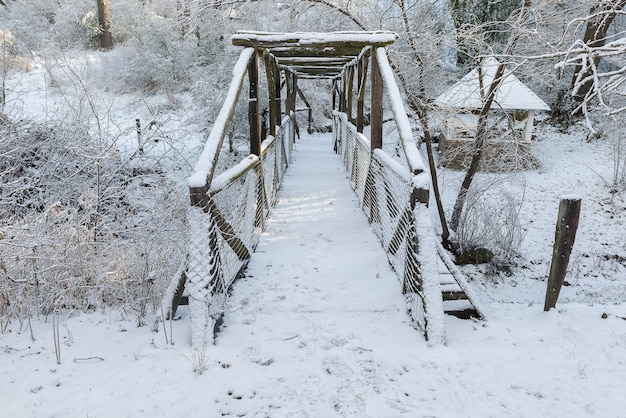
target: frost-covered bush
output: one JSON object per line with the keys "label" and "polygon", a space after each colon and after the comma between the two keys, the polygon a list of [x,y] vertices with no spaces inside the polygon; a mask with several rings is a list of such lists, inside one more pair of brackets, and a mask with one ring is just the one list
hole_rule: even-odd
{"label": "frost-covered bush", "polygon": [[18,46],[23,49],[22,53],[60,47],[78,47],[93,46],[94,37],[99,35],[97,25],[96,2],[87,2],[80,0],[63,0],[54,2],[39,0],[24,2],[9,2],[6,7],[0,8],[0,24],[7,29],[12,31],[16,38]]}
{"label": "frost-covered bush", "polygon": [[[156,148],[162,136],[172,138],[176,133],[148,130],[134,151],[121,141],[127,134],[101,115],[80,111],[81,98],[77,98],[71,102],[79,109],[70,109],[45,123],[35,123],[24,119],[13,124],[6,118],[0,126],[0,147],[3,157],[0,161],[0,297],[0,327],[9,321],[71,309],[87,310],[105,306],[121,306],[135,315],[138,324],[143,324],[147,312],[159,313],[163,291],[184,258],[184,209],[187,197],[163,170],[168,158],[167,151],[157,152]],[[97,121],[101,129],[93,129]]]}
{"label": "frost-covered bush", "polygon": [[517,255],[524,235],[524,231],[519,219],[519,215],[523,199],[525,186],[520,179],[499,177],[499,179],[490,176],[473,183],[468,193],[465,209],[461,217],[457,231],[456,242],[458,246],[457,254],[466,254],[472,259],[472,255],[489,253],[489,259],[476,261],[491,261],[500,266],[510,266],[514,264],[514,259]]}
{"label": "frost-covered bush", "polygon": [[130,84],[146,90],[164,89],[172,92],[186,86],[189,80],[188,70],[191,63],[192,53],[190,43],[180,40],[170,22],[156,15],[151,15],[143,26],[139,28],[130,42],[136,49],[136,55],[130,62],[128,66],[124,71],[124,76]]}

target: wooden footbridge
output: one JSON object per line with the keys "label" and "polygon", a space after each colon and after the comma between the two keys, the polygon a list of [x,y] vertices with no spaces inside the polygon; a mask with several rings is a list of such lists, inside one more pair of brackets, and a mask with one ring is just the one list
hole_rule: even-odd
{"label": "wooden footbridge", "polygon": [[[445,313],[464,318],[483,318],[483,313],[467,282],[442,249],[432,229],[428,208],[430,177],[422,161],[385,49],[397,36],[390,31],[375,32],[291,33],[240,32],[232,37],[233,45],[244,47],[233,71],[233,78],[225,101],[189,181],[191,204],[188,213],[188,257],[180,273],[172,282],[166,296],[170,315],[174,315],[179,304],[188,300],[192,332],[192,345],[198,350],[213,342],[214,331],[226,309],[230,288],[246,269],[273,206],[284,175],[290,164],[298,129],[295,113],[298,94],[304,99],[298,85],[298,79],[332,80],[333,125],[332,144],[345,170],[347,178],[358,197],[361,207],[400,281],[407,304],[407,310],[416,328],[422,331],[431,344],[445,343],[444,317]],[[249,83],[248,109],[250,140],[250,155],[217,176],[216,169],[224,139],[229,129],[246,75]],[[386,94],[404,153],[403,162],[397,162],[383,151],[383,99]],[[267,121],[261,122],[261,103],[264,99],[268,110]],[[264,79],[267,84],[267,97],[261,98],[260,82]],[[369,138],[363,134],[366,123],[366,109],[369,109]],[[260,74],[260,60],[265,74]]]}

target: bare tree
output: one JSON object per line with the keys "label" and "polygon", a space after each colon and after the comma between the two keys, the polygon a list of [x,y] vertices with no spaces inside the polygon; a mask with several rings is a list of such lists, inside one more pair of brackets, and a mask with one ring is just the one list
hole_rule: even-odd
{"label": "bare tree", "polygon": [[[559,64],[561,68],[573,65],[574,71],[571,82],[572,96],[576,104],[573,113],[580,115],[588,115],[588,105],[593,102],[599,103],[609,114],[623,112],[626,108],[619,99],[623,96],[620,91],[626,79],[626,66],[620,64],[620,60],[615,58],[623,57],[626,52],[626,31],[618,30],[611,34],[609,32],[610,26],[618,16],[623,15],[626,4],[626,0],[603,0],[590,7],[588,15],[571,21],[568,26],[572,32],[578,32],[582,26],[585,26],[583,39],[576,39],[566,52],[566,56]],[[600,63],[602,59],[610,60],[612,64],[601,67]]]}
{"label": "bare tree", "polygon": [[[581,45],[592,50],[598,50],[604,47],[607,41],[607,36],[609,28],[614,19],[626,5],[626,0],[604,0],[590,7],[589,16],[585,18],[585,32]],[[576,65],[572,81],[573,98],[579,103],[584,102],[586,97],[592,92],[594,82],[593,69],[597,67],[602,57],[601,55],[595,55],[590,65],[586,65],[582,62]]]}
{"label": "bare tree", "polygon": [[[501,62],[496,69],[492,83],[486,87],[486,95],[479,116],[474,141],[473,153],[471,163],[462,183],[455,202],[450,222],[450,228],[454,231],[458,228],[461,217],[470,186],[478,170],[486,140],[487,128],[487,116],[492,105],[497,91],[505,77],[506,62]],[[521,33],[521,27],[529,17],[531,8],[531,0],[523,0],[516,23],[512,30],[506,45],[503,51],[503,55],[511,55],[515,49]]]}

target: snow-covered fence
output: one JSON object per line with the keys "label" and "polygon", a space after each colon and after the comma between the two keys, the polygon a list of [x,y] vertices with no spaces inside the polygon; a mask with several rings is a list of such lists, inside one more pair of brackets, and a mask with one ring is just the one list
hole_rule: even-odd
{"label": "snow-covered fence", "polygon": [[275,137],[269,137],[263,143],[260,157],[252,154],[225,172],[212,179],[205,204],[190,206],[188,216],[189,250],[186,275],[186,286],[189,296],[189,308],[192,327],[192,347],[201,349],[212,342],[216,323],[224,313],[230,287],[244,270],[258,242],[270,209],[275,203],[278,189],[291,158],[295,134],[293,117],[286,117]]}

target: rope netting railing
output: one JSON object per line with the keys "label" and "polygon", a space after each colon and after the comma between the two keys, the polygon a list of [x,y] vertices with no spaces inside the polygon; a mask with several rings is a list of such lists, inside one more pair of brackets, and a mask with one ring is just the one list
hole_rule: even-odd
{"label": "rope netting railing", "polygon": [[410,170],[393,159],[381,149],[375,149],[372,153],[369,139],[357,131],[355,126],[348,122],[346,113],[335,112],[333,116],[333,132],[336,151],[340,156],[347,176],[358,197],[363,210],[386,253],[390,264],[401,281],[407,304],[408,311],[416,327],[424,333],[429,342],[436,344],[444,341],[444,324],[441,292],[439,288],[438,261],[435,239],[426,205],[416,199],[421,190],[416,184],[416,176],[411,174]]}
{"label": "rope netting railing", "polygon": [[260,157],[252,154],[228,170],[214,178],[207,193],[206,205],[202,206],[195,205],[188,209],[188,229],[189,245],[186,278],[186,286],[189,296],[189,314],[192,325],[192,347],[200,348],[212,343],[215,326],[225,311],[230,287],[243,272],[257,244],[272,206],[276,203],[276,195],[292,155],[295,132],[293,118],[285,118],[275,138],[270,136],[263,143]]}

